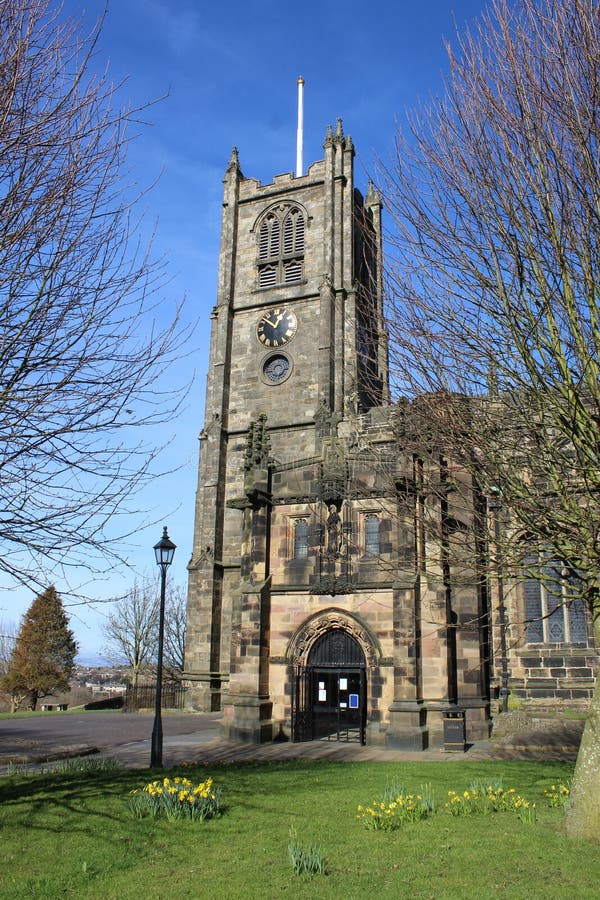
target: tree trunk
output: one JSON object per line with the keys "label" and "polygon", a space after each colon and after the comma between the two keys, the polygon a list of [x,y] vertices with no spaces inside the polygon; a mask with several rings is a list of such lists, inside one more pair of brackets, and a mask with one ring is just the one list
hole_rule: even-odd
{"label": "tree trunk", "polygon": [[[567,833],[570,838],[592,840],[600,843],[600,674],[599,672],[588,718],[585,727],[577,759],[566,820]],[[597,644],[600,648],[600,617],[596,617],[595,628]]]}

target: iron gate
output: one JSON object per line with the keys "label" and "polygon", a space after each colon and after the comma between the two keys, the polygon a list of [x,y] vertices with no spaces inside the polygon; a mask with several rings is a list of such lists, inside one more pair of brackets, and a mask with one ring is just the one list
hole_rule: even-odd
{"label": "iron gate", "polygon": [[292,695],[292,733],[294,741],[326,740],[365,743],[366,713],[366,669],[364,655],[357,641],[339,628],[322,636],[312,647],[307,666],[300,666],[295,668]]}

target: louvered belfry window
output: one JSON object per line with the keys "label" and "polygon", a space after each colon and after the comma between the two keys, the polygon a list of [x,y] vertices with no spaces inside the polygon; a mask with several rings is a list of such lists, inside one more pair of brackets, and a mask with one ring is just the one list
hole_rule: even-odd
{"label": "louvered belfry window", "polygon": [[278,285],[298,283],[302,281],[304,272],[303,264],[304,258],[305,218],[301,208],[289,205],[283,205],[268,213],[261,223],[258,235],[258,288],[266,288]]}

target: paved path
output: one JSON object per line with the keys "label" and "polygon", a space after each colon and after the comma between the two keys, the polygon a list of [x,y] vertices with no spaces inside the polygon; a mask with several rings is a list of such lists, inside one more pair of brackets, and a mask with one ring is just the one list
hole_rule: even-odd
{"label": "paved path", "polygon": [[[575,760],[582,728],[581,723],[564,721],[551,731],[529,730],[498,739],[478,742],[470,746],[466,753],[432,749],[422,752],[387,750],[381,747],[323,741],[300,743],[283,742],[258,745],[239,744],[219,738],[220,714],[189,714],[163,714],[163,761],[166,768],[185,762],[205,762],[270,761],[290,759],[324,759],[362,761],[441,761],[505,759],[558,760]],[[5,769],[10,761],[34,765],[62,758],[96,753],[114,758],[125,768],[149,768],[152,714],[131,714],[116,712],[89,712],[79,714],[49,713],[36,717],[0,720],[0,768]]]}
{"label": "paved path", "polygon": [[[149,760],[153,714],[108,712],[66,713],[50,712],[35,716],[0,720],[0,765],[11,762],[36,763],[68,757],[98,753],[115,756],[124,748],[136,747],[140,766],[145,753]],[[200,745],[218,736],[220,715],[210,714],[164,713],[162,717],[163,737],[165,748],[179,742],[184,745]]]}

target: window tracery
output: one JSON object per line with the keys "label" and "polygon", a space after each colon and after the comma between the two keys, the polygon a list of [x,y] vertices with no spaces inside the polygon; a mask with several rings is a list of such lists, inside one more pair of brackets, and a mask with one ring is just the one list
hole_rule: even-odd
{"label": "window tracery", "polygon": [[305,214],[298,206],[282,205],[267,213],[261,222],[258,233],[258,287],[263,288],[298,283],[302,281],[304,273],[305,223]]}
{"label": "window tracery", "polygon": [[541,578],[535,578],[533,572],[525,579],[524,589],[525,601],[526,636],[529,643],[587,643],[588,639],[585,603],[577,594],[577,579],[556,559],[546,556],[541,559],[536,555],[528,558],[525,563],[534,570],[537,565],[541,570]]}

